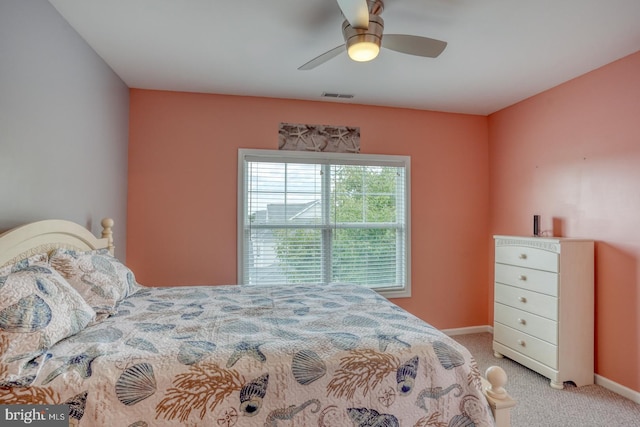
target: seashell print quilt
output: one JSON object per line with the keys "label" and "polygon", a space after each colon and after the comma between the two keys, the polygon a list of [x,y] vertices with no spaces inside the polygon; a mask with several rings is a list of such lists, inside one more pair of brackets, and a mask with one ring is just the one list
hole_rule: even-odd
{"label": "seashell print quilt", "polygon": [[436,329],[403,310],[371,290],[359,286],[332,284],[328,285],[234,286],[204,286],[161,288],[144,288],[120,303],[117,314],[54,345],[41,358],[37,376],[29,387],[0,387],[0,404],[70,404],[72,426],[220,426],[281,426],[346,427],[494,426],[491,413],[481,392],[480,374],[474,359],[466,349]]}

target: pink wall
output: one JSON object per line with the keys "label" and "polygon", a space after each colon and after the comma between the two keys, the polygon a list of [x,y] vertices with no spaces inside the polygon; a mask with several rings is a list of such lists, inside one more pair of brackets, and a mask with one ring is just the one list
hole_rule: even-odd
{"label": "pink wall", "polygon": [[596,239],[596,374],[640,392],[640,271],[639,267],[640,251],[640,52],[639,52],[489,116],[491,234],[532,234],[532,214],[541,214],[542,230],[552,230],[555,236],[586,237]]}
{"label": "pink wall", "polygon": [[148,285],[230,284],[236,282],[236,205],[238,148],[276,149],[279,122],[360,126],[362,152],[410,155],[412,162],[412,298],[395,300],[399,305],[439,328],[452,328],[487,324],[489,310],[486,280],[489,274],[486,240],[488,233],[488,133],[486,117],[345,104],[139,90],[130,92],[130,122],[127,262],[141,283]]}

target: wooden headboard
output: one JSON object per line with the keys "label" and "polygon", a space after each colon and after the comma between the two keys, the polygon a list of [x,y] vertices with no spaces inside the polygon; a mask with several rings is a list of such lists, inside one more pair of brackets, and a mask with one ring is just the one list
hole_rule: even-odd
{"label": "wooden headboard", "polygon": [[102,237],[98,238],[85,228],[73,222],[64,220],[45,220],[31,223],[17,227],[0,234],[0,267],[9,264],[38,253],[48,252],[61,247],[79,250],[108,249],[113,256],[114,250],[112,229],[114,222],[111,218],[106,218],[101,221],[102,229]]}

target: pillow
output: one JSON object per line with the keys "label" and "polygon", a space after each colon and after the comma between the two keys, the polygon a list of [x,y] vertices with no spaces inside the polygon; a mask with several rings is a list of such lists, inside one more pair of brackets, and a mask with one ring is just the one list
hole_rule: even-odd
{"label": "pillow", "polygon": [[67,249],[58,249],[50,255],[49,260],[52,267],[58,271],[98,314],[100,319],[117,313],[117,305],[128,296],[136,292],[139,288],[132,271],[114,257],[105,249],[84,252]]}
{"label": "pillow", "polygon": [[0,268],[0,276],[6,276],[10,273],[26,268],[33,264],[44,263],[48,262],[48,253],[39,253],[41,254],[36,254],[23,259],[17,262],[6,265]]}
{"label": "pillow", "polygon": [[47,349],[56,343],[81,331],[95,318],[96,313],[68,283],[64,278],[47,264],[32,264],[0,278],[0,387],[13,386],[27,386],[32,383],[43,364],[48,358]]}

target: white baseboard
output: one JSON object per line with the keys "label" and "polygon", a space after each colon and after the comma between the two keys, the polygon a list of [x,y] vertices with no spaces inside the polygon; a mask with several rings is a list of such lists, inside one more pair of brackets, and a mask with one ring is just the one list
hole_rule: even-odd
{"label": "white baseboard", "polygon": [[640,404],[640,392],[631,389],[617,383],[606,378],[596,374],[595,377],[595,383],[638,404]]}
{"label": "white baseboard", "polygon": [[[595,384],[599,385],[640,405],[640,392],[633,390],[597,374],[594,375]],[[484,333],[486,332],[493,333],[493,327],[486,325],[478,326],[461,328],[447,329],[442,330],[446,335],[451,336],[478,333]]]}
{"label": "white baseboard", "polygon": [[483,333],[487,332],[492,333],[493,331],[493,327],[486,325],[481,326],[477,326],[460,328],[450,329],[446,329],[442,330],[446,335],[451,336],[469,334],[479,333]]}

